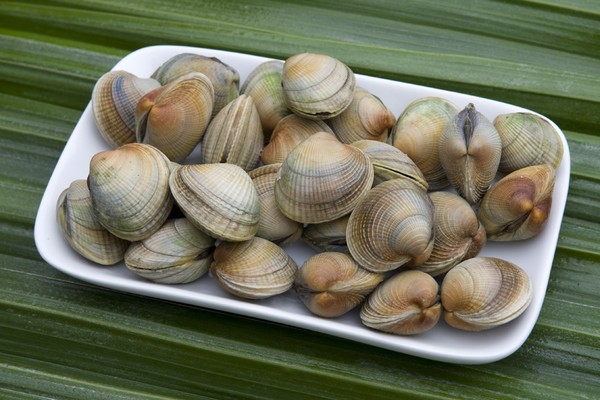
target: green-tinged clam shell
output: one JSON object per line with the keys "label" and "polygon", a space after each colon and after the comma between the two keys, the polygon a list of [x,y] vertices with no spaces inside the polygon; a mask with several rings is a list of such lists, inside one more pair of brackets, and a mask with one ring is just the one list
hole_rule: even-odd
{"label": "green-tinged clam shell", "polygon": [[159,283],[170,284],[188,283],[196,280],[202,276],[208,271],[212,258],[212,251],[216,240],[196,228],[186,218],[168,219],[163,226],[151,236],[141,241],[132,243],[125,254],[124,258],[126,267],[142,277]]}
{"label": "green-tinged clam shell", "polygon": [[94,213],[90,193],[88,189],[86,180],[80,179],[72,182],[60,195],[57,202],[57,218],[58,224],[66,240],[75,251],[90,261],[103,265],[113,265],[123,260],[124,254],[130,243],[126,240],[116,237],[103,227],[97,220]]}

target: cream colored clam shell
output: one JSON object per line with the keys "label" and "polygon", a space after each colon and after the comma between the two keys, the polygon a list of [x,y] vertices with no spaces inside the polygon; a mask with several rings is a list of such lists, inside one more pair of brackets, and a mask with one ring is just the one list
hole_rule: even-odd
{"label": "cream colored clam shell", "polygon": [[370,272],[362,268],[348,254],[332,252],[323,252],[315,255],[307,259],[297,273],[294,283],[294,289],[302,301],[311,312],[322,317],[337,317],[342,315],[359,305],[364,299],[384,278],[383,274]]}
{"label": "cream colored clam shell", "polygon": [[281,294],[291,288],[297,270],[297,266],[291,257],[279,246],[265,239],[259,237],[255,237],[250,240],[242,242],[223,242],[217,246],[214,255],[214,260],[211,265],[211,274],[224,289],[235,296],[252,299],[261,299]]}
{"label": "cream colored clam shell", "polygon": [[490,329],[506,323],[516,318],[524,312],[532,300],[533,289],[530,279],[525,271],[517,265],[501,259],[489,257],[476,257],[462,262],[450,270],[444,278],[441,285],[441,300],[444,310],[444,319],[450,325],[459,329],[474,331]]}
{"label": "cream colored clam shell", "polygon": [[254,236],[258,230],[260,206],[257,191],[249,175],[241,167],[231,164],[216,163],[218,164],[190,164],[175,167],[169,179],[169,186],[177,204],[188,219],[198,228],[217,239],[232,241],[243,241],[248,240]]}
{"label": "cream colored clam shell", "polygon": [[362,323],[367,326],[378,330],[399,335],[412,335],[426,332],[435,326],[441,317],[441,307],[439,302],[438,285],[434,278],[423,272],[410,270],[398,273],[384,281],[368,298],[361,309],[360,316]]}
{"label": "cream colored clam shell", "polygon": [[57,222],[66,240],[75,251],[90,261],[103,265],[113,265],[123,260],[124,254],[130,243],[113,235],[100,224],[94,214],[91,197],[86,180],[80,179],[72,182],[60,195],[57,202]]}

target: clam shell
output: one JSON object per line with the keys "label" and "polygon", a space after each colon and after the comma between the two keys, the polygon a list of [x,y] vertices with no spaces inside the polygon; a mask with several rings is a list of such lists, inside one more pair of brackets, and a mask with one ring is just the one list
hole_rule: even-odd
{"label": "clam shell", "polygon": [[257,236],[270,240],[276,243],[285,244],[291,243],[297,240],[302,235],[303,225],[286,217],[277,207],[274,195],[276,176],[282,164],[271,164],[257,168],[249,173],[256,188],[260,204],[260,216]]}
{"label": "clam shell", "polygon": [[319,223],[333,220],[350,213],[355,206],[371,187],[373,180],[373,168],[366,155],[360,149],[340,143],[334,136],[324,132],[320,132],[311,136],[295,148],[288,156],[280,168],[275,187],[275,198],[278,206],[284,215],[293,220],[304,223]]}
{"label": "clam shell", "polygon": [[171,211],[173,204],[173,199],[170,193],[168,183],[171,164],[164,154],[152,146],[138,143],[130,143],[116,149],[100,152],[93,156],[90,162],[90,170],[88,178],[88,184],[92,199],[93,208],[98,221],[108,230],[115,235],[129,241],[136,241],[141,240],[151,235],[162,226]]}
{"label": "clam shell", "polygon": [[453,193],[444,191],[428,193],[434,206],[434,243],[431,255],[424,263],[414,268],[428,273],[433,276],[441,275],[457,264],[465,259],[475,257],[486,243],[486,233],[484,227],[480,223],[474,210],[463,198]]}
{"label": "clam shell", "polygon": [[532,299],[532,284],[526,272],[517,265],[501,259],[488,257],[476,257],[462,262],[447,273],[441,285],[441,300],[444,310],[444,319],[449,325],[462,330],[478,331],[493,328],[506,323],[520,316],[529,305]]}
{"label": "clam shell", "polygon": [[483,198],[478,211],[479,218],[485,229],[489,240],[498,241],[504,241],[528,239],[538,234],[543,228],[550,213],[552,202],[552,195],[555,179],[555,170],[547,164],[543,164],[520,169],[507,175],[493,185]]}
{"label": "clam shell", "polygon": [[144,240],[132,243],[125,254],[124,258],[126,267],[137,274],[147,279],[164,284],[176,284],[192,282],[204,275],[208,271],[212,258],[212,251],[214,247],[215,239],[195,228],[186,218],[168,219],[159,230]]}
{"label": "clam shell", "polygon": [[438,285],[434,278],[424,272],[411,270],[398,273],[384,281],[368,298],[361,309],[360,316],[362,323],[367,326],[378,330],[399,335],[412,335],[426,332],[435,326],[441,317],[441,307],[439,302]]}
{"label": "clam shell", "polygon": [[366,269],[376,272],[390,271],[405,265],[418,265],[427,260],[431,253],[434,241],[433,218],[433,204],[425,191],[410,180],[401,178],[387,181],[380,184],[369,191],[352,212],[349,219],[346,233],[347,243],[350,253],[357,262]]}
{"label": "clam shell", "polygon": [[179,161],[188,156],[201,140],[209,123],[213,107],[214,92],[211,82],[205,75],[198,73],[190,73],[174,80],[161,87],[150,92],[141,98],[135,110],[136,130],[136,142],[152,145],[162,151],[170,160]]}
{"label": "clam shell", "polygon": [[372,140],[384,142],[387,140],[389,130],[393,127],[396,119],[394,115],[382,102],[379,98],[364,89],[357,87],[354,92],[353,98],[350,104],[343,112],[327,121],[338,138],[343,143],[349,144],[361,140]]}
{"label": "clam shell", "polygon": [[336,252],[349,253],[349,252],[346,242],[346,232],[349,215],[342,216],[343,217],[327,222],[316,224],[310,224],[306,225],[303,231],[302,238],[307,244],[317,251],[321,252],[325,251],[330,252]]}
{"label": "clam shell", "polygon": [[282,76],[282,85],[287,106],[296,114],[312,119],[327,119],[338,115],[346,109],[351,103],[356,84],[354,74],[347,65],[332,57],[320,54],[304,53],[292,56],[285,61]]}
{"label": "clam shell", "polygon": [[208,57],[191,53],[182,53],[172,57],[163,64],[152,74],[152,78],[156,79],[163,85],[191,72],[199,72],[207,76],[211,82],[214,89],[214,104],[212,116],[214,116],[226,105],[238,96],[239,84],[240,80],[239,73],[234,68],[214,57]]}
{"label": "clam shell", "polygon": [[248,240],[254,236],[258,230],[260,206],[257,191],[249,175],[241,168],[234,164],[189,164],[175,167],[169,179],[169,186],[177,204],[185,216],[198,228],[214,238],[231,241],[243,241]]}
{"label": "clam shell", "polygon": [[362,268],[347,254],[331,252],[325,252],[313,256],[306,260],[301,268],[297,272],[293,287],[306,307],[313,313],[320,316],[329,318],[341,316],[360,304],[364,299],[384,278],[383,274],[370,272]]}
{"label": "clam shell", "polygon": [[91,103],[94,120],[100,134],[109,145],[114,148],[136,141],[135,128],[135,109],[140,99],[148,92],[160,87],[160,83],[153,79],[140,78],[126,71],[118,70],[108,72],[100,77],[94,86]]}
{"label": "clam shell", "polygon": [[421,170],[427,181],[431,190],[437,190],[445,188],[449,183],[440,161],[439,146],[440,138],[448,123],[455,117],[459,110],[454,104],[447,100],[439,97],[426,97],[411,102],[399,117],[391,132],[391,144],[407,154]]}
{"label": "clam shell", "polygon": [[259,115],[264,134],[265,142],[269,141],[273,130],[277,124],[282,118],[291,113],[286,104],[282,87],[282,81],[283,61],[275,60],[271,60],[260,64],[248,75],[241,88],[240,93],[250,96],[253,100]]}
{"label": "clam shell", "polygon": [[57,221],[65,238],[71,247],[78,253],[89,260],[102,265],[113,265],[123,260],[124,254],[129,245],[128,241],[116,237],[107,230],[97,221],[93,209],[91,197],[86,180],[74,180],[60,195],[57,202]]}
{"label": "clam shell", "polygon": [[502,143],[502,153],[498,171],[505,172],[511,172],[529,166],[541,164],[548,164],[555,169],[560,165],[564,151],[562,141],[558,133],[546,119],[531,113],[511,113],[498,115],[493,122],[500,136]]}
{"label": "clam shell", "polygon": [[475,109],[474,104],[470,104],[458,113],[452,122],[447,125],[440,139],[440,161],[448,179],[462,197],[466,199],[471,205],[478,202],[489,187],[495,177],[501,157],[502,144],[498,133],[490,121]]}
{"label": "clam shell", "polygon": [[412,180],[426,191],[428,190],[428,184],[423,174],[416,164],[404,153],[392,145],[372,140],[362,140],[352,143],[352,146],[359,148],[368,156],[374,168],[374,180],[373,185],[375,186],[387,180],[401,178],[407,178]]}
{"label": "clam shell", "polygon": [[294,114],[290,114],[280,120],[274,129],[269,143],[264,148],[261,155],[261,161],[265,164],[282,163],[290,152],[299,144],[313,134],[320,132],[325,132],[329,133],[333,136],[334,134],[330,127],[324,122],[319,120],[311,120]]}
{"label": "clam shell", "polygon": [[251,97],[242,94],[224,107],[213,119],[207,129],[202,142],[201,155],[203,163],[229,163],[237,165],[246,171],[250,171],[257,166],[264,142],[264,138],[258,113]]}
{"label": "clam shell", "polygon": [[273,296],[285,292],[291,288],[297,271],[297,266],[290,256],[279,246],[265,239],[255,237],[250,240],[242,242],[223,242],[218,245],[214,253],[214,260],[211,265],[211,274],[223,289],[236,296],[251,299],[261,299]]}

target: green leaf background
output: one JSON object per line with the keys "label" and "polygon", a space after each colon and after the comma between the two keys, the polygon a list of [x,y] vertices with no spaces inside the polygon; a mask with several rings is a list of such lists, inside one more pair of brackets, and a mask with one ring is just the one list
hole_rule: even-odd
{"label": "green leaf background", "polygon": [[[600,390],[600,156],[600,3],[586,0],[512,1],[409,0],[345,1],[139,1],[0,1],[0,399],[73,399],[334,398],[357,399],[411,398],[497,398],[592,399]],[[567,135],[572,157],[570,191],[543,310],[531,336],[517,352],[502,361],[480,366],[452,365],[409,356],[305,330],[108,290],[68,277],[42,261],[33,241],[33,226],[39,202],[61,151],[88,101],[95,81],[121,58],[137,48],[158,44],[178,44],[238,51],[282,59],[302,51],[326,53],[345,61],[356,72],[474,94],[515,104],[540,112],[556,122]]]}

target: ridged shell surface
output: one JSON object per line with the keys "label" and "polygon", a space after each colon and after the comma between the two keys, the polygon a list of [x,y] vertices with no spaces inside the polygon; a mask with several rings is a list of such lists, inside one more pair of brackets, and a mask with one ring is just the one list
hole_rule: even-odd
{"label": "ridged shell surface", "polygon": [[241,168],[232,164],[191,164],[179,166],[174,169],[170,177],[169,184],[174,197],[177,204],[184,214],[194,225],[214,238],[231,241],[243,241],[248,240],[254,236],[258,230],[260,206],[257,192],[249,175]]}
{"label": "ridged shell surface", "polygon": [[173,204],[173,199],[170,193],[168,183],[171,165],[167,157],[154,147],[145,144],[133,143],[114,149],[98,153],[91,158],[88,183],[96,216],[101,224],[112,233],[117,236],[130,241],[137,241],[148,237],[162,226],[171,211]]}
{"label": "ridged shell surface", "polygon": [[214,104],[212,116],[216,115],[223,107],[238,96],[240,77],[236,69],[216,58],[190,53],[182,53],[172,57],[163,64],[153,73],[152,78],[156,79],[163,85],[167,83],[191,72],[199,72],[207,76],[210,80],[214,89]]}
{"label": "ridged shell surface", "polygon": [[240,89],[240,93],[252,97],[259,115],[265,139],[265,143],[269,141],[272,131],[280,120],[291,113],[286,104],[282,87],[282,80],[283,62],[278,60],[271,60],[260,64],[249,74]]}
{"label": "ridged shell surface", "polygon": [[486,230],[489,240],[500,241],[506,241],[528,239],[538,234],[543,228],[550,213],[552,202],[552,196],[555,180],[555,170],[547,164],[543,164],[520,169],[507,175],[493,185],[484,197],[478,211],[479,218]]}
{"label": "ridged shell surface", "polygon": [[92,109],[95,123],[100,134],[111,147],[116,148],[125,144],[136,142],[135,125],[135,109],[140,99],[148,92],[160,87],[160,83],[153,79],[140,78],[126,71],[116,70],[104,74],[95,84],[92,94]]}
{"label": "ridged shell surface", "polygon": [[126,267],[142,277],[159,283],[170,284],[188,283],[196,280],[202,276],[208,271],[212,258],[212,250],[214,246],[215,240],[196,228],[186,218],[168,219],[163,226],[151,236],[141,241],[132,243],[125,254],[125,263]]}
{"label": "ridged shell surface", "polygon": [[290,256],[279,246],[265,239],[256,236],[250,240],[242,242],[223,242],[217,246],[214,255],[214,260],[211,266],[211,274],[224,289],[235,296],[251,299],[261,299],[277,295],[287,291],[291,288],[297,271],[297,266]]}
{"label": "ridged shell surface", "polygon": [[428,190],[428,184],[423,174],[416,164],[403,152],[394,146],[382,142],[371,140],[362,140],[352,143],[352,146],[359,148],[368,156],[374,168],[374,180],[373,185],[375,186],[387,180],[402,178],[407,178],[412,180],[426,191]]}
{"label": "ridged shell surface", "polygon": [[440,139],[440,161],[448,179],[462,197],[466,199],[470,204],[476,204],[489,187],[496,175],[501,156],[502,144],[498,133],[490,121],[482,114],[476,110],[473,104],[469,104],[447,125]]}
{"label": "ridged shell surface", "polygon": [[294,283],[294,289],[302,301],[311,312],[317,315],[330,318],[340,316],[359,305],[364,299],[384,278],[384,274],[374,273],[363,269],[348,255],[343,253],[325,252],[313,256],[306,260],[298,271]]}
{"label": "ridged shell surface", "polygon": [[438,190],[450,185],[440,161],[439,142],[442,133],[450,121],[455,117],[459,110],[454,104],[447,100],[439,97],[426,97],[414,101],[407,106],[394,125],[391,135],[391,144],[407,154],[416,164],[422,172],[429,184],[431,190]]}
{"label": "ridged shell surface", "polygon": [[388,139],[388,133],[394,125],[396,119],[394,115],[382,102],[379,98],[364,89],[357,87],[354,92],[353,98],[349,106],[339,115],[327,120],[327,122],[331,127],[340,141],[349,144],[361,140],[372,140],[384,142]]}
{"label": "ridged shell surface", "polygon": [[203,163],[229,163],[237,165],[246,171],[250,171],[257,166],[264,142],[264,138],[259,116],[253,101],[251,97],[242,94],[224,107],[211,121],[202,140],[201,153]]}
{"label": "ridged shell surface", "polygon": [[346,232],[349,215],[342,216],[343,217],[327,222],[316,224],[310,224],[306,225],[303,231],[302,238],[307,244],[317,251],[321,252],[325,251],[332,252],[336,252],[349,253],[346,241]]}
{"label": "ridged shell surface", "polygon": [[430,257],[422,264],[413,268],[429,273],[433,276],[441,275],[463,260],[476,256],[486,243],[486,233],[484,227],[480,223],[474,210],[463,198],[451,192],[440,191],[428,193],[434,206],[434,245]]}
{"label": "ridged shell surface", "polygon": [[282,164],[269,164],[257,168],[249,173],[256,188],[258,194],[260,205],[260,217],[258,230],[256,234],[258,236],[272,241],[276,243],[285,244],[291,243],[297,240],[302,234],[303,228],[303,224],[292,220],[283,215],[277,206],[274,193],[277,174]]}
{"label": "ridged shell surface", "polygon": [[441,285],[441,300],[444,311],[444,319],[450,325],[461,330],[477,331],[490,329],[506,323],[521,315],[529,305],[532,299],[532,284],[526,272],[517,265],[501,259],[489,257],[476,257],[462,262],[447,273]]}
{"label": "ridged shell surface", "polygon": [[439,302],[438,285],[434,278],[422,271],[405,271],[396,274],[384,281],[368,298],[361,309],[360,317],[363,324],[374,329],[399,335],[412,335],[426,332],[435,326],[441,317],[441,307]]}
{"label": "ridged shell surface", "polygon": [[500,136],[503,145],[499,168],[500,172],[511,172],[529,166],[541,164],[547,164],[557,169],[561,162],[564,150],[562,141],[558,133],[546,119],[531,113],[513,113],[498,115],[494,121],[494,125]]}
{"label": "ridged shell surface", "polygon": [[424,262],[429,257],[432,250],[434,241],[433,218],[433,204],[425,191],[408,179],[395,179],[382,183],[370,190],[351,213],[347,228],[347,242],[350,253],[360,265],[374,272],[381,272],[393,270],[405,265],[418,265]]}
{"label": "ridged shell surface", "polygon": [[171,161],[179,161],[188,156],[201,140],[209,123],[213,108],[214,92],[211,82],[205,75],[198,73],[190,73],[174,80],[164,86],[148,93],[140,99],[135,111],[136,127],[136,142],[149,144],[159,148]]}
{"label": "ridged shell surface", "polygon": [[369,191],[373,181],[373,168],[367,156],[360,149],[340,143],[334,136],[327,133],[321,132],[313,135],[292,150],[280,168],[275,187],[275,196],[277,204],[284,215],[293,220],[304,223],[317,223],[329,221],[339,218],[346,214],[350,213],[363,196]]}
{"label": "ridged shell surface", "polygon": [[74,180],[61,194],[57,202],[57,221],[66,240],[75,251],[90,261],[103,265],[113,265],[123,260],[124,254],[129,245],[128,241],[116,237],[103,227],[97,220],[94,213],[91,199],[86,180]]}
{"label": "ridged shell surface", "polygon": [[324,122],[320,120],[312,120],[299,116],[294,113],[283,118],[276,126],[273,131],[270,141],[264,148],[261,155],[261,161],[265,164],[282,163],[290,152],[299,144],[313,134],[320,132],[326,132],[335,135],[330,127]]}
{"label": "ridged shell surface", "polygon": [[346,109],[351,103],[356,84],[354,74],[347,65],[332,57],[323,54],[301,53],[290,57],[285,61],[282,76],[282,84],[287,105],[290,110],[299,115],[314,119],[327,119],[338,115]]}

